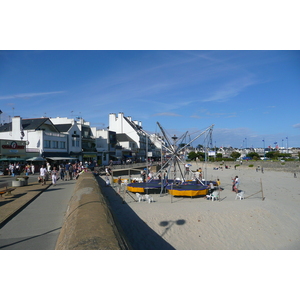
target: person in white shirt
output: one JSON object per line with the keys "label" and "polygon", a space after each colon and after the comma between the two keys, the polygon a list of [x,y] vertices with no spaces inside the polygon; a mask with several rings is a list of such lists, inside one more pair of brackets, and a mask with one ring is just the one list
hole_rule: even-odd
{"label": "person in white shirt", "polygon": [[46,180],[47,170],[44,166],[43,164],[40,169],[40,178],[43,186],[46,182]]}
{"label": "person in white shirt", "polygon": [[56,167],[53,167],[53,170],[51,171],[52,179],[52,183],[55,187],[56,184],[57,178],[57,172]]}

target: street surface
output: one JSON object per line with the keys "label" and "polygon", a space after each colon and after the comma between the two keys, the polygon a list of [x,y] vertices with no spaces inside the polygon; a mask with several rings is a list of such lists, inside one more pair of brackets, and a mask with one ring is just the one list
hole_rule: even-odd
{"label": "street surface", "polygon": [[11,220],[0,229],[0,250],[54,250],[63,223],[66,210],[77,180],[65,181],[58,180],[56,186],[52,185],[39,196]]}

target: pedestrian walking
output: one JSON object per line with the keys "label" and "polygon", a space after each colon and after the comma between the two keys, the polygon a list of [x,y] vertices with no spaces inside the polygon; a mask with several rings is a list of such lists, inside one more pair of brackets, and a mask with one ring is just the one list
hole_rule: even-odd
{"label": "pedestrian walking", "polygon": [[54,168],[53,166],[53,170],[51,171],[52,183],[55,187],[57,180],[57,173],[58,173],[55,166]]}
{"label": "pedestrian walking", "polygon": [[44,166],[43,164],[40,169],[40,179],[43,186],[46,182],[47,170]]}

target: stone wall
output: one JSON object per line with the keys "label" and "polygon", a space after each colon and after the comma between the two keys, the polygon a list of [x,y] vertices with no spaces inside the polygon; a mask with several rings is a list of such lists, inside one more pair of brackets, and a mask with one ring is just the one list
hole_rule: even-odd
{"label": "stone wall", "polygon": [[89,172],[80,175],[76,183],[73,194],[70,200],[63,225],[56,245],[56,250],[122,250],[131,249],[131,248],[126,238],[114,220],[112,214],[102,193],[98,183],[93,173]]}

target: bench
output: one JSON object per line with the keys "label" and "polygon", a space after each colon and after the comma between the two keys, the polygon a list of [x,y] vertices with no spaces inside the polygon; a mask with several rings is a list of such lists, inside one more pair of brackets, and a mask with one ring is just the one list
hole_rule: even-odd
{"label": "bench", "polygon": [[7,182],[3,183],[0,183],[0,192],[1,198],[3,194],[8,193],[6,194],[11,195],[11,193],[14,189],[15,191],[15,188],[8,188],[8,183]]}

